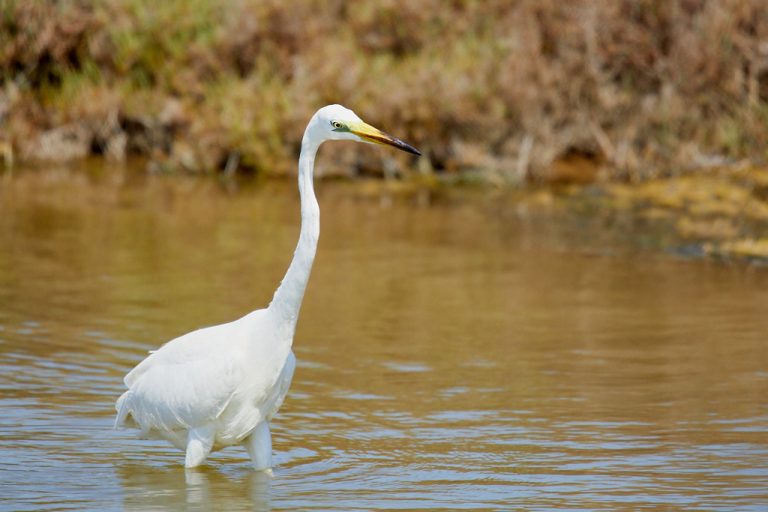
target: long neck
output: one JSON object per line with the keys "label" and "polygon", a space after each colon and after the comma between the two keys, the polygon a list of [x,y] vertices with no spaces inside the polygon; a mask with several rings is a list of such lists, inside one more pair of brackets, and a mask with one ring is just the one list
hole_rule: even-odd
{"label": "long neck", "polygon": [[313,170],[315,157],[320,144],[311,141],[305,132],[299,161],[298,178],[301,206],[301,229],[298,243],[295,250],[293,259],[269,306],[270,310],[276,314],[279,320],[293,332],[297,321],[302,301],[315,257],[320,228],[319,217],[319,206],[315,196],[313,182]]}

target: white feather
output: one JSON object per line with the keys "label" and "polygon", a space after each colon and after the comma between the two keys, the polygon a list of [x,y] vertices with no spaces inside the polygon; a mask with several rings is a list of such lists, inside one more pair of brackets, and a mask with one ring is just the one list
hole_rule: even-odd
{"label": "white feather", "polygon": [[200,329],[174,339],[150,354],[123,379],[128,389],[117,401],[116,427],[127,424],[129,419],[147,436],[164,438],[186,452],[186,467],[193,467],[203,462],[211,450],[239,443],[246,444],[255,469],[268,469],[271,465],[271,440],[268,424],[285,399],[295,368],[295,361],[291,348],[299,311],[314,259],[319,235],[319,210],[313,187],[313,170],[315,155],[322,142],[335,139],[364,140],[352,132],[371,135],[375,141],[388,143],[415,153],[412,147],[365,124],[352,111],[338,105],[321,108],[313,117],[304,134],[299,162],[299,185],[302,220],[299,241],[288,271],[267,309],[258,310],[230,323]]}

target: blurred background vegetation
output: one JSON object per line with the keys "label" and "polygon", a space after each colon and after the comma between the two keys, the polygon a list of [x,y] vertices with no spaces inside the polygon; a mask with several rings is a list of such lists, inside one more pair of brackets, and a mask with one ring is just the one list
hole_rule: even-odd
{"label": "blurred background vegetation", "polygon": [[155,170],[293,172],[305,122],[320,105],[338,102],[354,109],[363,118],[426,151],[415,172],[408,156],[345,144],[333,149],[335,158],[322,159],[320,174],[430,173],[471,176],[495,182],[548,181],[638,181],[702,169],[760,165],[768,158],[768,14],[765,0],[452,0],[353,2],[338,0],[101,0],[0,0],[0,147],[6,160],[68,160],[95,154],[118,160],[134,155],[144,156]]}

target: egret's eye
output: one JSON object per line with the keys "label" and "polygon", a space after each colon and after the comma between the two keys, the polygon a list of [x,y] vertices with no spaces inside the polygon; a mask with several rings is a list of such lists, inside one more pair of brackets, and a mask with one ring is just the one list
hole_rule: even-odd
{"label": "egret's eye", "polygon": [[337,121],[331,121],[331,124],[334,129],[340,129],[343,127],[342,123],[341,123]]}

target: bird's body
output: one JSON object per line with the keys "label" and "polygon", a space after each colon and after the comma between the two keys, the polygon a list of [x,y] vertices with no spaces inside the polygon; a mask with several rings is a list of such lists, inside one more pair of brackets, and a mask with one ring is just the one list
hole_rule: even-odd
{"label": "bird's body", "polygon": [[172,340],[139,364],[126,376],[125,382],[129,389],[118,401],[118,423],[122,424],[128,412],[145,435],[166,439],[180,449],[187,449],[187,431],[196,428],[209,428],[211,433],[205,440],[212,450],[243,442],[257,424],[270,420],[283,402],[292,378],[295,362],[291,349],[292,339],[286,331],[281,334],[267,308],[251,313],[233,322],[197,330]]}
{"label": "bird's body", "polygon": [[299,184],[302,219],[299,241],[290,266],[270,305],[264,309],[254,311],[235,321],[194,331],[172,340],[151,354],[126,375],[124,380],[128,390],[117,401],[116,427],[123,425],[130,419],[147,437],[159,437],[186,451],[185,467],[195,467],[202,463],[212,450],[241,443],[247,448],[255,470],[268,470],[271,466],[271,440],[269,422],[280,407],[288,391],[295,367],[295,359],[291,349],[298,315],[315,254],[319,235],[319,208],[313,190],[313,165],[318,148],[324,141],[344,139],[387,144],[419,155],[414,148],[363,123],[352,111],[338,105],[321,108],[314,116],[305,130],[299,162]]}

